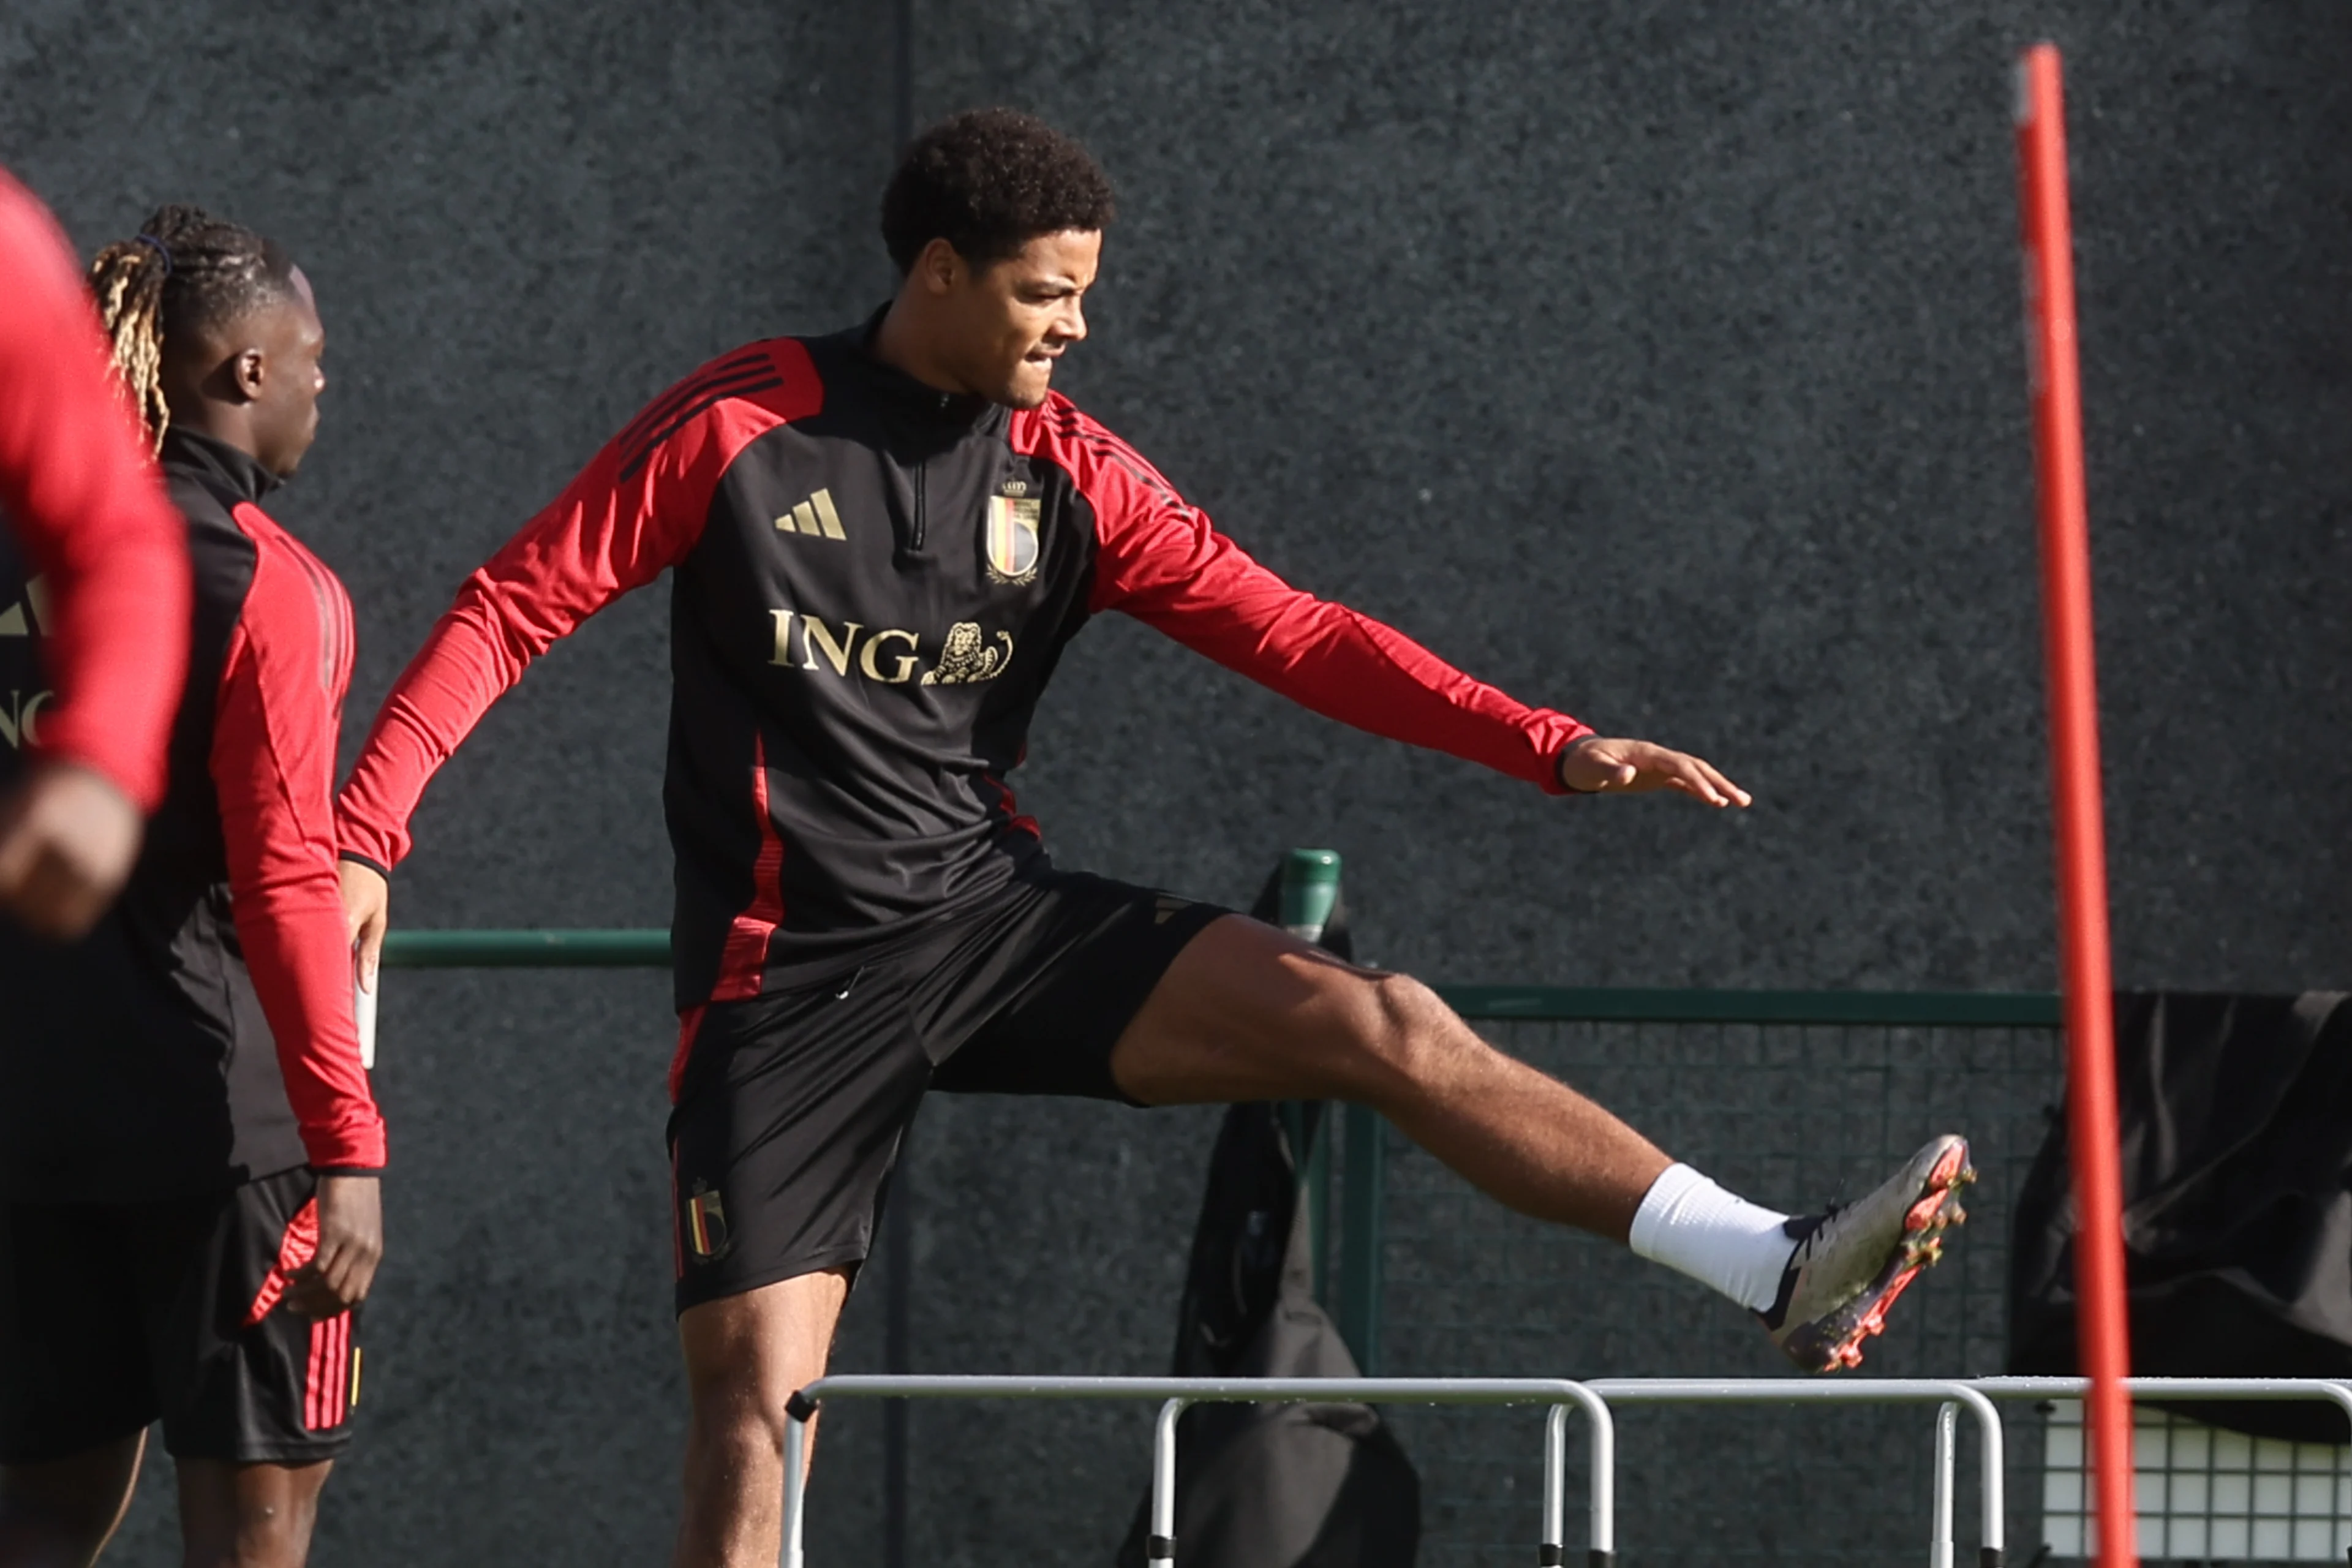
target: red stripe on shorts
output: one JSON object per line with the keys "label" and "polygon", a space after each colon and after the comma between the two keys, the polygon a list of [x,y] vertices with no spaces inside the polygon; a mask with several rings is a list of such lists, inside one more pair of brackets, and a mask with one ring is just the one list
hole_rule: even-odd
{"label": "red stripe on shorts", "polygon": [[347,1311],[312,1323],[306,1378],[305,1428],[311,1431],[328,1431],[343,1425],[348,1414],[351,1314]]}

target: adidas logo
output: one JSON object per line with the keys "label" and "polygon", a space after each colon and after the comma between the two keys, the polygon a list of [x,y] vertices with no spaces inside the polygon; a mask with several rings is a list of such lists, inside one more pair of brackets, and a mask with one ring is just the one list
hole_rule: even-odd
{"label": "adidas logo", "polygon": [[789,511],[774,518],[774,526],[780,531],[823,537],[836,541],[845,540],[845,532],[828,489],[820,489]]}
{"label": "adidas logo", "polygon": [[26,586],[24,600],[0,611],[0,637],[25,637],[43,634],[46,630],[48,609],[44,578],[35,577]]}

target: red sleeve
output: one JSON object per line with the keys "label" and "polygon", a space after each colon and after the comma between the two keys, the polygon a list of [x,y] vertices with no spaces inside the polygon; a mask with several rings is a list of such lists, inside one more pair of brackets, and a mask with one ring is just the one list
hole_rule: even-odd
{"label": "red sleeve", "polygon": [[97,321],[65,242],[36,199],[0,172],[0,503],[37,579],[33,610],[47,635],[45,652],[59,699],[42,721],[39,749],[104,773],[144,809],[152,809],[163,794],[168,737],[185,672],[191,590],[184,523],[165,499],[126,405],[113,391]]}
{"label": "red sleeve", "polygon": [[551,644],[619,595],[649,583],[685,556],[699,538],[719,480],[745,445],[779,424],[816,412],[821,395],[804,350],[793,340],[759,343],[714,362],[655,400],[578,475],[559,497],[467,581],[388,695],[338,803],[341,852],[388,871],[411,847],[407,823],[427,783],[488,710]]}
{"label": "red sleeve", "polygon": [[341,585],[315,558],[250,505],[236,508],[236,521],[257,548],[255,575],[228,645],[219,685],[210,762],[226,841],[234,921],[248,969],[276,1043],[280,1068],[310,1164],[318,1169],[379,1170],[385,1164],[385,1132],[362,1062],[354,1017],[351,951],[339,892],[332,799],[340,709],[349,679],[352,644],[350,605]]}
{"label": "red sleeve", "polygon": [[1224,536],[1132,449],[1058,397],[1036,416],[1039,437],[1050,455],[1070,471],[1096,513],[1098,555],[1090,608],[1122,610],[1206,657],[1321,714],[1371,733],[1445,752],[1561,794],[1556,759],[1564,746],[1592,731],[1564,713],[1531,708],[1456,669],[1409,637],[1346,606],[1324,601],[1286,583]]}

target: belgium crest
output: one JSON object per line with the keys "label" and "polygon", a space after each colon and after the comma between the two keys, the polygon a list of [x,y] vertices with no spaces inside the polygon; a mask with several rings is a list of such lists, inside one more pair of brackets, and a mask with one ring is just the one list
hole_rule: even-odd
{"label": "belgium crest", "polygon": [[686,1240],[697,1262],[713,1262],[726,1256],[731,1247],[731,1239],[720,1194],[698,1179],[685,1205]]}
{"label": "belgium crest", "polygon": [[1039,499],[999,494],[989,499],[983,531],[983,546],[989,579],[1003,585],[1024,585],[1034,580],[1038,570],[1042,504]]}

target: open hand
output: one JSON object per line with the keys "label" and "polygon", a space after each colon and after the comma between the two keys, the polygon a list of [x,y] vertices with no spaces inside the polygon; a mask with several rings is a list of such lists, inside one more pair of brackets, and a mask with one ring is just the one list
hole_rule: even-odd
{"label": "open hand", "polygon": [[319,1233],[314,1257],[292,1274],[283,1300],[289,1310],[312,1321],[331,1318],[356,1306],[367,1297],[383,1249],[380,1182],[374,1175],[327,1174],[319,1177],[316,1196]]}
{"label": "open hand", "polygon": [[1570,790],[1590,794],[1630,794],[1677,790],[1715,807],[1748,806],[1753,798],[1705,760],[1645,741],[1594,735],[1572,742],[1559,754],[1559,775]]}

